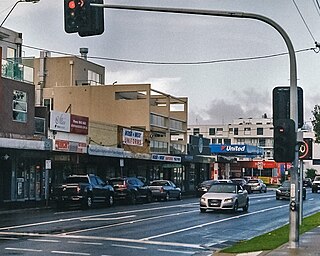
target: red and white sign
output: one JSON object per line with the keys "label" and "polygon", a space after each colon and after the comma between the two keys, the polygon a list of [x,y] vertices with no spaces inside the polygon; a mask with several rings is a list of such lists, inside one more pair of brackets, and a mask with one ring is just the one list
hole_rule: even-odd
{"label": "red and white sign", "polygon": [[59,151],[69,152],[78,153],[87,153],[87,144],[85,143],[71,141],[63,140],[55,140],[54,146],[54,150]]}
{"label": "red and white sign", "polygon": [[70,123],[70,131],[71,133],[87,135],[88,133],[88,128],[89,118],[87,117],[75,115],[71,114]]}

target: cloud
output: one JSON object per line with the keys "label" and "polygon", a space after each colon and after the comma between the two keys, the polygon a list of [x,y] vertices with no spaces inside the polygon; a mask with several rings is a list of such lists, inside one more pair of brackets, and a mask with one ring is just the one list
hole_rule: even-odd
{"label": "cloud", "polygon": [[[210,102],[208,107],[195,109],[191,108],[189,111],[189,124],[223,124],[232,123],[234,119],[243,118],[261,118],[265,113],[269,117],[271,117],[271,101],[269,95],[265,93],[267,92],[255,90],[251,88],[252,89],[242,90],[241,92],[235,91],[231,92],[227,99],[218,96]],[[188,104],[192,107],[192,101]]]}

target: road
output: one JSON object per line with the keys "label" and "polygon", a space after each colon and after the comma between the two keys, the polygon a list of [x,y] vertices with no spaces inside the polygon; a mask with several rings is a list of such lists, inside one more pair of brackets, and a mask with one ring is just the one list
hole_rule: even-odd
{"label": "road", "polygon": [[[215,212],[199,213],[199,198],[185,198],[180,201],[173,200],[166,202],[156,202],[148,204],[126,205],[121,204],[110,208],[98,207],[89,210],[71,209],[61,212],[54,209],[44,210],[30,210],[7,212],[0,212],[0,245],[1,255],[77,255],[100,256],[120,256],[150,255],[154,256],[175,255],[211,255],[212,252],[241,240],[248,239],[274,229],[288,222],[289,210],[288,201],[275,199],[275,192],[270,190],[266,193],[258,194],[251,194],[249,211],[245,213],[240,210],[237,214],[230,212]],[[307,199],[304,203],[304,216],[320,211],[320,194],[312,194],[308,188]]]}

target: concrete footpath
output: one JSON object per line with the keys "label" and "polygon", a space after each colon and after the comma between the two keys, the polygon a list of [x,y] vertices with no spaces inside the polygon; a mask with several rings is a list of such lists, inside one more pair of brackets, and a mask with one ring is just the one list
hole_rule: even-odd
{"label": "concrete footpath", "polygon": [[270,251],[263,251],[247,253],[235,254],[231,254],[216,252],[212,255],[217,256],[229,256],[233,255],[240,256],[283,256],[287,255],[292,256],[320,256],[320,226],[312,230],[301,235],[300,234],[299,240],[299,244],[298,248],[289,248],[289,244],[287,243],[274,250]]}

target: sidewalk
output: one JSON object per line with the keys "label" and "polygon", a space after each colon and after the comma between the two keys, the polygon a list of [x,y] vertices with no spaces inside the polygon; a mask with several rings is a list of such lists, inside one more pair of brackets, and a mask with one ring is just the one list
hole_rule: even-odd
{"label": "sidewalk", "polygon": [[233,255],[240,256],[288,256],[286,255],[293,256],[320,256],[320,226],[312,230],[301,235],[300,234],[299,241],[299,247],[294,249],[290,248],[289,249],[289,244],[287,243],[274,250],[270,251],[265,251],[246,253],[237,254],[233,254],[223,253],[217,252],[212,255],[217,256],[229,256]]}

